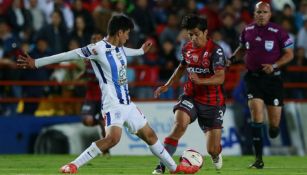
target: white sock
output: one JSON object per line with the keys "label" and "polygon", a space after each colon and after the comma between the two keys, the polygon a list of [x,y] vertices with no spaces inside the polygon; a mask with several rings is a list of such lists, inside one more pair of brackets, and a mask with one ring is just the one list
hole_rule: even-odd
{"label": "white sock", "polygon": [[153,145],[149,145],[149,147],[152,153],[159,158],[162,163],[171,171],[175,171],[177,167],[176,163],[175,162],[171,156],[169,154],[162,144],[161,144],[159,140],[154,144]]}
{"label": "white sock", "polygon": [[75,164],[78,168],[82,166],[97,156],[97,155],[102,153],[98,147],[97,146],[95,142],[94,142],[82,153],[73,161],[71,163]]}

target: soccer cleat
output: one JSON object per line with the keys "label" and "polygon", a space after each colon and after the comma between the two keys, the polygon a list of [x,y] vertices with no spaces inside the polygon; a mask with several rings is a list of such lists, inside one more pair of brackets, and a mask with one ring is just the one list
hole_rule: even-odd
{"label": "soccer cleat", "polygon": [[77,166],[75,164],[71,163],[70,163],[66,165],[65,165],[60,168],[60,172],[66,174],[76,174],[77,172]]}
{"label": "soccer cleat", "polygon": [[176,169],[175,171],[170,171],[171,174],[195,174],[199,169],[199,167],[197,166],[185,166],[181,164],[179,164]]}
{"label": "soccer cleat", "polygon": [[165,167],[166,166],[162,165],[159,164],[152,173],[153,174],[164,174],[165,170]]}
{"label": "soccer cleat", "polygon": [[279,127],[269,127],[269,134],[270,138],[276,138],[279,134]]}
{"label": "soccer cleat", "polygon": [[264,162],[262,160],[258,159],[254,162],[254,163],[249,166],[249,168],[263,169],[264,165]]}
{"label": "soccer cleat", "polygon": [[212,162],[216,170],[220,170],[222,167],[223,163],[222,154],[220,153],[216,158],[212,158],[211,156]]}

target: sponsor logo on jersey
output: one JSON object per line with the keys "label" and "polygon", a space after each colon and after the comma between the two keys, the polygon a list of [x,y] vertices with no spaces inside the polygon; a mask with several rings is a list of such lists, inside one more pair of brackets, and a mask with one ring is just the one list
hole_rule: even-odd
{"label": "sponsor logo on jersey", "polygon": [[276,33],[279,31],[279,30],[275,28],[269,27],[268,30],[273,32]]}
{"label": "sponsor logo on jersey", "polygon": [[210,73],[210,72],[209,68],[204,68],[192,67],[188,67],[187,70],[189,73],[201,73],[205,74],[206,73]]}
{"label": "sponsor logo on jersey", "polygon": [[186,100],[184,100],[183,99],[182,104],[191,109],[192,109],[194,105],[190,102]]}

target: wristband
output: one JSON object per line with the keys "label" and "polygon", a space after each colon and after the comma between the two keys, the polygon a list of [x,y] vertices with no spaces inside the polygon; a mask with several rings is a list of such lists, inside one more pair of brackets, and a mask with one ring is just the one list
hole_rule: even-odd
{"label": "wristband", "polygon": [[279,66],[275,63],[276,64],[272,64],[273,69],[279,68],[277,67]]}

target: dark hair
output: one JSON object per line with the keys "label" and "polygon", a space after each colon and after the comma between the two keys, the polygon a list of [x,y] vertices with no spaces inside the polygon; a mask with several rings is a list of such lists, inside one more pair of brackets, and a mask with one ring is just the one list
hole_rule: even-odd
{"label": "dark hair", "polygon": [[188,15],[183,18],[181,25],[182,28],[189,30],[197,28],[202,31],[205,31],[207,28],[207,21],[206,19],[193,14],[192,15]]}
{"label": "dark hair", "polygon": [[119,31],[121,30],[125,31],[129,30],[133,30],[134,26],[134,25],[131,19],[123,15],[114,15],[110,20],[108,24],[108,35],[113,36]]}

